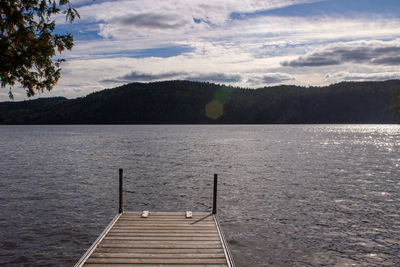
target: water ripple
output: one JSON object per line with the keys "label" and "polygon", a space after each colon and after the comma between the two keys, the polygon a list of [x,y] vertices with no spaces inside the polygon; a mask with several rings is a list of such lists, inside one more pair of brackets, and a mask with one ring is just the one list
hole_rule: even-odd
{"label": "water ripple", "polygon": [[400,246],[400,169],[400,127],[396,125],[285,125],[269,126],[258,125],[189,126],[0,126],[0,266],[38,266],[73,265],[97,237],[115,214],[118,206],[118,189],[117,182],[118,168],[125,168],[125,206],[127,210],[185,210],[202,211],[211,209],[212,173],[219,173],[219,195],[218,208],[222,226],[238,266],[398,266]]}

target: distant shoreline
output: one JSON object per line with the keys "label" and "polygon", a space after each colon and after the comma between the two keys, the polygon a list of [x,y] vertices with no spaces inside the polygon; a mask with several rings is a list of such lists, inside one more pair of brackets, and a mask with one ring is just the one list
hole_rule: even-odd
{"label": "distant shoreline", "polygon": [[246,89],[210,83],[183,81],[172,81],[149,83],[134,83],[90,94],[83,98],[69,99],[61,97],[47,98],[16,102],[0,102],[0,125],[51,125],[55,124],[70,125],[179,125],[194,124],[198,125],[259,124],[393,124],[397,122],[395,117],[390,110],[392,105],[391,96],[394,92],[400,93],[400,80],[390,80],[382,82],[345,82],[323,87],[304,87],[285,85],[255,89]]}

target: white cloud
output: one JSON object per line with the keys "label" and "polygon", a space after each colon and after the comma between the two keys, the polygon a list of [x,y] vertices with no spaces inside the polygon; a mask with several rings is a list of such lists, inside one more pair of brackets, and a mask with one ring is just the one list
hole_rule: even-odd
{"label": "white cloud", "polygon": [[[306,85],[322,85],[352,78],[366,79],[398,77],[395,65],[388,65],[383,56],[378,70],[370,67],[364,62],[353,62],[348,60],[343,64],[310,68],[282,66],[281,62],[297,62],[302,56],[305,60],[324,52],[327,60],[333,48],[372,48],[400,46],[400,19],[379,17],[372,19],[358,16],[348,17],[288,17],[268,16],[234,20],[229,16],[233,12],[252,12],[286,6],[298,3],[315,2],[304,0],[280,0],[270,1],[248,0],[208,0],[200,1],[190,0],[102,1],[73,0],[75,5],[84,5],[78,9],[82,19],[76,23],[94,23],[103,39],[77,41],[72,51],[64,54],[68,61],[63,66],[62,78],[54,91],[48,95],[82,96],[90,92],[119,85],[130,80],[117,79],[132,74],[131,78],[174,78],[209,78],[225,80],[230,84],[239,86],[252,87],[283,83]],[[135,58],[128,55],[134,50],[165,47],[178,46],[194,48],[183,53],[169,57],[151,57]],[[59,20],[61,24],[66,22],[64,18]],[[104,83],[104,79],[115,83]]]}
{"label": "white cloud", "polygon": [[400,79],[400,72],[383,72],[361,73],[357,73],[344,71],[340,71],[340,72],[333,73],[329,73],[326,75],[326,79],[332,81],[333,83],[343,81],[381,81],[393,79]]}
{"label": "white cloud", "polygon": [[[250,0],[221,0],[217,1],[211,0],[205,0],[201,1],[193,0],[174,0],[170,1],[160,0],[134,1],[130,0],[117,1],[95,2],[91,5],[79,8],[79,12],[85,20],[102,20],[106,21],[111,18],[118,17],[130,14],[157,13],[175,13],[183,16],[201,18],[209,21],[215,24],[222,24],[228,20],[230,12],[253,12],[259,10],[266,10],[300,3],[317,2],[314,0],[272,0],[268,1]],[[88,2],[81,0],[77,3]]]}

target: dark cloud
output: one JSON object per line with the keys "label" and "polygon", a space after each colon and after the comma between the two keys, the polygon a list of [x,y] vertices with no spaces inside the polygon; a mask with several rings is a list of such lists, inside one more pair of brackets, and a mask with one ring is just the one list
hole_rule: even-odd
{"label": "dark cloud", "polygon": [[82,86],[82,84],[76,83],[74,84],[67,84],[64,86],[69,87],[78,87]]}
{"label": "dark cloud", "polygon": [[[340,62],[346,61],[349,62],[361,63],[370,60],[373,56],[374,52],[369,49],[365,49],[365,47],[347,48],[335,47],[337,48],[334,48],[330,51],[326,51],[326,54],[321,55],[325,57],[328,55],[333,55],[337,57],[337,61]],[[381,52],[375,52],[375,54],[379,53]]]}
{"label": "dark cloud", "polygon": [[120,83],[124,81],[118,80],[116,77],[115,79],[113,78],[106,78],[108,79],[104,79],[100,80],[100,82],[105,83]]}
{"label": "dark cloud", "polygon": [[316,67],[320,66],[337,65],[341,63],[340,61],[333,59],[328,58],[327,55],[318,54],[314,54],[306,57],[299,57],[298,59],[291,61],[286,61],[281,63],[282,66],[299,67]]}
{"label": "dark cloud", "polygon": [[400,57],[398,56],[396,57],[384,57],[376,59],[375,58],[372,62],[373,64],[384,65],[400,65]]}
{"label": "dark cloud", "polygon": [[262,78],[262,82],[265,83],[270,84],[274,84],[283,82],[288,81],[295,80],[295,78],[289,75],[281,74],[271,74],[269,75],[264,75]]}
{"label": "dark cloud", "polygon": [[102,81],[100,82],[110,83],[114,83],[119,82],[117,83],[124,82],[145,82],[161,80],[169,79],[173,79],[181,75],[181,73],[173,72],[162,73],[158,74],[144,73],[133,71],[132,72],[117,78],[100,80]]}
{"label": "dark cloud", "polygon": [[183,79],[192,81],[211,82],[217,82],[226,83],[239,82],[243,79],[238,75],[219,73],[200,73],[193,74],[185,72],[170,72],[155,74],[149,73],[145,73],[134,71],[127,74],[116,78],[106,79],[101,80],[101,82],[108,83],[134,82],[147,82],[164,80],[179,79]]}
{"label": "dark cloud", "polygon": [[250,83],[258,85],[261,84],[276,84],[283,83],[283,82],[295,80],[296,79],[292,76],[284,73],[269,73],[263,76],[250,79],[249,80]]}
{"label": "dark cloud", "polygon": [[129,15],[121,17],[114,18],[113,21],[123,25],[130,26],[135,26],[139,28],[162,29],[176,29],[185,26],[186,22],[177,18],[177,15],[146,13],[135,15]]}
{"label": "dark cloud", "polygon": [[190,75],[186,76],[185,79],[193,81],[210,82],[220,82],[225,83],[240,82],[243,78],[239,75],[235,74],[215,73],[200,73],[202,74]]}
{"label": "dark cloud", "polygon": [[377,51],[375,52],[382,53],[391,53],[389,54],[398,53],[399,51],[399,47],[397,46],[390,46],[386,47],[381,47],[374,49]]}
{"label": "dark cloud", "polygon": [[400,46],[391,46],[373,47],[372,45],[364,44],[366,45],[351,46],[333,47],[327,48],[323,51],[315,52],[303,57],[290,61],[286,61],[281,63],[282,66],[299,67],[309,67],[322,66],[337,65],[347,63],[358,63],[378,65],[400,65]]}
{"label": "dark cloud", "polygon": [[158,80],[169,79],[177,76],[181,73],[171,72],[164,73],[158,74],[140,73],[138,72],[134,71],[130,73],[121,77],[122,80],[127,81],[149,81]]}

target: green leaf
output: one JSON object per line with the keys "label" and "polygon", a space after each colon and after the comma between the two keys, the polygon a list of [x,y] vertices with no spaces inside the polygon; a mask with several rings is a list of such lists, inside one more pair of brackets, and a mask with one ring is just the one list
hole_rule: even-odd
{"label": "green leaf", "polygon": [[33,96],[37,92],[42,92],[44,89],[51,90],[60,78],[60,63],[64,61],[63,59],[52,60],[58,50],[62,51],[66,49],[70,50],[73,46],[73,37],[69,34],[60,35],[54,33],[56,26],[55,17],[58,13],[62,12],[66,15],[66,19],[72,23],[76,17],[80,18],[76,9],[72,7],[69,0],[21,0],[19,1],[2,1],[0,5],[1,20],[0,21],[0,48],[2,52],[0,54],[0,73],[1,87],[4,88],[10,86],[9,96],[12,100],[12,87],[18,82],[26,91],[28,96]]}

